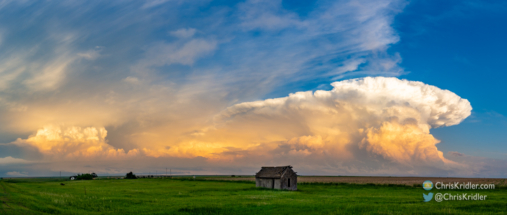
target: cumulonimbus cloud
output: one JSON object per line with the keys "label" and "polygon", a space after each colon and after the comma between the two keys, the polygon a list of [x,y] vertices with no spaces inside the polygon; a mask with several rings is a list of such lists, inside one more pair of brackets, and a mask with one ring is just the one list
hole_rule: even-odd
{"label": "cumulonimbus cloud", "polygon": [[460,166],[446,159],[436,146],[440,142],[430,134],[430,129],[458,124],[470,115],[472,108],[469,102],[452,92],[419,82],[382,77],[368,77],[364,78],[348,80],[332,83],[334,88],[330,91],[298,92],[285,97],[260,101],[241,103],[228,108],[216,116],[215,120],[218,130],[226,129],[245,134],[254,142],[272,142],[274,146],[266,151],[275,153],[282,144],[287,150],[282,154],[302,159],[317,155],[323,158],[340,161],[353,160],[383,162],[413,167],[413,166],[441,164],[445,166]]}

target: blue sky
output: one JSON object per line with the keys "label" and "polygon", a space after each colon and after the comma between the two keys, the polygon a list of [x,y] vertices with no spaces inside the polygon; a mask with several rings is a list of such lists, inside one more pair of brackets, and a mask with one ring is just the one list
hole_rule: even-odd
{"label": "blue sky", "polygon": [[[506,77],[503,62],[507,31],[503,26],[507,19],[507,3],[500,1],[458,1],[346,0],[284,1],[280,0],[216,1],[151,0],[147,1],[73,2],[38,1],[34,2],[0,1],[0,176],[34,176],[53,172],[92,171],[110,174],[145,170],[147,166],[164,169],[169,161],[183,173],[236,173],[262,165],[276,165],[280,162],[299,164],[300,172],[307,174],[354,175],[431,175],[464,176],[470,173],[463,169],[473,169],[471,176],[486,175],[500,177],[506,163],[507,91],[502,84]],[[411,132],[414,139],[403,136]]]}

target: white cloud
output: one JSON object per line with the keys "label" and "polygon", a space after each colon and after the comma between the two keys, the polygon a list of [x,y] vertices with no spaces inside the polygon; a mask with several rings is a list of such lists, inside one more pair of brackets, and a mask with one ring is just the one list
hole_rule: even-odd
{"label": "white cloud", "polygon": [[9,176],[20,177],[26,176],[29,174],[26,172],[22,172],[14,171],[10,171],[12,172],[8,172],[5,174]]}
{"label": "white cloud", "polygon": [[243,21],[241,24],[241,26],[249,30],[261,28],[261,29],[274,30],[279,30],[290,27],[296,27],[305,25],[305,23],[299,20],[296,14],[282,9],[280,0],[253,0],[247,1],[239,6],[241,13],[240,17]]}
{"label": "white cloud", "polygon": [[[459,123],[471,114],[472,109],[468,101],[447,90],[442,90],[434,86],[428,85],[421,82],[402,80],[395,78],[375,77],[377,78],[369,77],[365,78],[346,80],[332,83],[334,88],[330,91],[325,91],[319,90],[314,93],[310,92],[298,92],[286,97],[261,101],[241,103],[228,108],[218,118],[229,118],[239,114],[243,114],[249,112],[274,113],[278,114],[285,108],[312,109],[320,109],[332,111],[333,106],[338,105],[342,101],[348,104],[360,105],[369,108],[368,111],[378,116],[383,116],[384,119],[395,116],[403,120],[413,118],[425,129],[455,125]],[[402,112],[404,108],[409,108],[417,111],[416,115]]]}
{"label": "white cloud", "polygon": [[16,164],[23,163],[27,163],[29,162],[23,159],[15,158],[14,158],[10,156],[6,156],[8,157],[0,158],[0,165],[5,164]]}
{"label": "white cloud", "polygon": [[216,41],[210,41],[198,39],[194,39],[185,44],[180,48],[174,52],[167,50],[165,50],[170,52],[166,52],[169,56],[170,62],[179,63],[187,65],[193,64],[196,59],[210,53],[216,49],[217,43]]}
{"label": "white cloud", "polygon": [[[249,85],[256,86],[256,92],[248,92],[261,94],[263,89],[268,90],[290,84],[299,84],[306,81],[327,78],[333,80],[342,79],[353,76],[390,76],[395,77],[404,74],[404,69],[400,67],[401,57],[397,54],[391,55],[386,51],[389,46],[399,41],[399,37],[392,27],[394,16],[403,9],[405,2],[394,0],[370,1],[319,1],[312,5],[312,9],[303,15],[284,8],[282,1],[264,1],[253,0],[238,4],[238,9],[235,14],[240,22],[229,31],[235,31],[239,27],[245,34],[234,37],[231,44],[221,42],[221,48],[232,54],[234,62],[242,62],[231,71],[225,70],[239,82],[241,86]],[[251,74],[247,80],[243,80],[244,74]],[[246,39],[242,40],[246,35],[255,35]],[[206,28],[201,30],[206,33]]]}
{"label": "white cloud", "polygon": [[[366,59],[365,59],[359,58],[361,59],[350,59],[343,62],[343,65],[331,71],[330,74],[335,75],[335,76],[338,75],[348,72],[350,72],[358,70],[359,65],[366,63]],[[339,75],[338,77],[340,77]]]}
{"label": "white cloud", "polygon": [[146,53],[146,57],[139,62],[135,67],[137,71],[141,72],[145,72],[149,67],[154,66],[159,66],[175,64],[191,65],[200,58],[210,54],[217,48],[217,42],[213,40],[195,39],[182,43],[177,42],[175,43],[160,43],[152,46],[148,49]]}
{"label": "white cloud", "polygon": [[135,77],[129,76],[124,79],[122,80],[125,82],[133,84],[137,84],[139,83],[139,79]]}
{"label": "white cloud", "polygon": [[196,32],[196,29],[192,28],[183,28],[175,31],[171,31],[170,34],[173,36],[180,38],[188,38],[193,37]]}
{"label": "white cloud", "polygon": [[85,52],[83,52],[77,53],[78,56],[89,60],[94,60],[100,56],[100,49],[96,49],[92,50],[89,50]]}
{"label": "white cloud", "polygon": [[48,64],[43,67],[39,67],[38,70],[33,71],[33,77],[24,81],[25,86],[31,89],[36,91],[41,90],[54,90],[59,87],[59,86],[66,76],[66,72],[67,66],[71,63],[73,59],[60,59],[62,60],[57,60]]}
{"label": "white cloud", "polygon": [[142,7],[143,8],[150,8],[158,6],[168,2],[170,2],[173,0],[146,0]]}
{"label": "white cloud", "polygon": [[[350,99],[355,102],[367,105],[373,105],[381,107],[398,106],[403,106],[410,107],[420,112],[420,117],[416,118],[421,123],[427,124],[434,128],[442,126],[449,126],[458,124],[471,114],[472,107],[468,101],[447,90],[442,90],[434,86],[428,85],[421,82],[413,81],[401,80],[394,78],[385,78],[381,77],[373,78],[368,77],[361,79],[355,79],[332,83],[334,89],[331,91],[340,99]],[[325,93],[322,90],[315,93]],[[405,116],[402,118],[408,118],[411,116]]]}
{"label": "white cloud", "polygon": [[[40,44],[35,45],[32,47],[24,47],[13,49],[7,48],[3,54],[4,58],[0,62],[1,67],[0,72],[0,91],[9,88],[15,88],[20,91],[27,89],[32,92],[37,91],[49,91],[58,89],[62,84],[71,69],[68,67],[79,58],[95,58],[96,56],[92,52],[80,53],[73,53],[69,48],[67,43],[71,43],[73,39],[62,36],[57,37],[49,36],[48,41],[59,43],[50,51],[44,50]],[[39,53],[45,53],[40,57]]]}
{"label": "white cloud", "polygon": [[3,90],[8,89],[14,80],[16,80],[22,73],[26,71],[27,67],[22,65],[23,63],[22,59],[15,57],[11,57],[3,60],[4,61],[0,61],[1,66],[3,67],[0,67],[0,91]]}

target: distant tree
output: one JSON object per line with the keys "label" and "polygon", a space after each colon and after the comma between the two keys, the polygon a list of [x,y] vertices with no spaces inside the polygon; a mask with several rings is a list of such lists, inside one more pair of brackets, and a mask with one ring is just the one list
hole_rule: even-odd
{"label": "distant tree", "polygon": [[97,178],[99,176],[95,173],[91,173],[91,175],[94,177],[92,178]]}
{"label": "distant tree", "polygon": [[96,178],[91,174],[85,173],[87,174],[78,174],[75,179],[78,180],[93,180],[91,179]]}
{"label": "distant tree", "polygon": [[127,173],[125,178],[128,179],[137,179],[136,175],[131,172],[130,172],[128,173]]}

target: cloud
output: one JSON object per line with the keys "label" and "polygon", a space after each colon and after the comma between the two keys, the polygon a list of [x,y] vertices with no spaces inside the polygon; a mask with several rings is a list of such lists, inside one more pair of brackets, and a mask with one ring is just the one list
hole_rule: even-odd
{"label": "cloud", "polygon": [[130,77],[126,77],[126,78],[122,80],[125,82],[133,84],[137,84],[139,83],[139,79],[138,78],[129,76]]}
{"label": "cloud", "polygon": [[[132,149],[127,152],[121,148],[116,148],[106,142],[107,132],[104,127],[85,127],[58,125],[46,125],[34,134],[25,139],[19,138],[7,146],[14,145],[22,148],[33,147],[44,156],[42,160],[49,161],[74,160],[78,158],[82,160],[89,160],[93,159],[106,160],[120,160],[143,157],[198,157],[199,150],[199,146],[207,143],[189,142],[186,147],[179,146],[179,147],[148,145],[138,148]],[[144,133],[132,135],[134,136],[138,135],[142,137],[151,134]],[[18,159],[7,157],[14,161]],[[207,150],[206,148],[201,150]]]}
{"label": "cloud", "polygon": [[464,156],[464,154],[462,153],[457,152],[453,151],[448,152],[449,155],[454,156]]}
{"label": "cloud", "polygon": [[9,176],[20,177],[26,176],[29,174],[26,172],[22,172],[14,171],[10,171],[12,172],[8,172],[5,174]]}
{"label": "cloud", "polygon": [[10,89],[14,88],[20,91],[28,90],[31,93],[38,91],[53,91],[58,89],[64,84],[66,77],[74,71],[71,65],[80,59],[94,60],[100,56],[100,52],[103,48],[98,46],[94,49],[81,52],[74,50],[72,44],[76,41],[74,34],[63,34],[57,36],[51,35],[46,36],[49,44],[54,44],[50,51],[45,50],[41,44],[37,44],[32,47],[26,47],[14,48],[8,45],[3,53],[4,57],[0,62],[2,69],[0,69],[0,90]]}
{"label": "cloud", "polygon": [[142,7],[143,9],[155,7],[168,2],[170,2],[173,0],[147,0]]}
{"label": "cloud", "polygon": [[135,155],[139,152],[137,150],[133,150],[126,154],[123,149],[116,149],[106,143],[105,139],[107,135],[107,131],[103,128],[89,127],[84,128],[75,126],[64,126],[48,125],[43,128],[38,130],[36,134],[31,136],[24,140],[19,139],[12,143],[20,146],[27,145],[32,146],[38,149],[46,158],[55,158],[59,159],[63,158],[90,157],[115,158],[130,155]]}
{"label": "cloud", "polygon": [[28,79],[23,82],[27,87],[36,91],[39,90],[52,90],[56,89],[61,82],[65,77],[66,73],[66,68],[72,60],[66,59],[62,59],[52,63],[43,68],[40,72],[34,74],[32,78]]}
{"label": "cloud", "polygon": [[441,152],[435,147],[440,141],[436,139],[430,134],[426,133],[416,125],[412,124],[400,124],[395,120],[392,122],[383,122],[379,128],[369,128],[365,131],[366,135],[359,144],[359,148],[367,151],[373,154],[382,156],[385,159],[394,161],[401,164],[408,164],[438,161],[442,161],[445,163],[451,163],[449,160],[445,159],[442,152]]}
{"label": "cloud", "polygon": [[261,28],[261,29],[274,30],[280,30],[284,28],[291,27],[296,27],[305,25],[305,23],[299,20],[296,14],[283,9],[282,6],[281,1],[277,0],[273,1],[259,0],[253,1],[247,1],[239,5],[239,8],[241,12],[241,16],[240,16],[243,21],[241,24],[243,27],[249,30]]}
{"label": "cloud", "polygon": [[342,107],[340,101],[344,101],[344,105],[364,106],[369,113],[385,119],[395,116],[402,120],[409,119],[415,119],[419,124],[421,128],[426,129],[454,125],[459,123],[471,114],[472,109],[468,101],[447,90],[442,90],[434,86],[428,85],[421,82],[402,80],[396,78],[374,77],[368,77],[366,78],[354,79],[331,83],[334,88],[330,91],[300,92],[294,93],[286,97],[261,101],[241,103],[230,107],[217,117],[221,120],[245,113],[257,112],[264,113],[270,113],[292,108],[298,108],[302,110],[308,109],[310,110],[315,109],[324,111],[335,112],[334,108]]}
{"label": "cloud", "polygon": [[[464,166],[446,159],[436,146],[440,142],[430,134],[430,129],[458,124],[470,115],[472,108],[467,100],[461,98],[452,92],[418,82],[383,77],[365,78],[348,80],[332,83],[334,88],[330,91],[298,92],[285,97],[237,104],[228,108],[215,117],[216,127],[216,133],[227,130],[248,140],[249,144],[257,145],[256,154],[264,149],[265,154],[273,159],[282,151],[277,149],[287,148],[282,157],[304,160],[323,160],[338,162],[354,161],[353,167],[362,171],[373,167],[372,163],[388,165],[392,168],[400,170],[407,168],[417,172],[417,167],[425,166],[437,169],[450,169],[461,170]],[[248,149],[248,143],[243,148]]]}
{"label": "cloud", "polygon": [[498,177],[505,178],[507,175],[507,160],[503,159],[498,159],[481,157],[468,155],[466,154],[453,151],[447,152],[447,157],[455,162],[457,162],[467,166],[467,171],[464,175],[472,176],[485,177]]}
{"label": "cloud", "polygon": [[86,51],[86,52],[78,53],[76,54],[80,57],[90,60],[94,60],[100,56],[101,47],[97,47],[97,49],[91,50]]}
{"label": "cloud", "polygon": [[160,43],[152,46],[148,49],[146,53],[146,57],[142,60],[134,67],[138,72],[143,72],[150,67],[155,66],[161,66],[174,64],[191,65],[198,59],[207,55],[211,54],[217,47],[217,42],[213,40],[193,39],[189,41],[184,43]]}
{"label": "cloud", "polygon": [[196,32],[196,29],[192,28],[184,28],[174,31],[172,31],[171,30],[170,35],[180,38],[189,38],[193,36]]}
{"label": "cloud", "polygon": [[10,156],[6,156],[8,157],[0,158],[0,165],[7,164],[14,164],[27,163],[29,162],[23,159],[15,158],[14,158]]}

